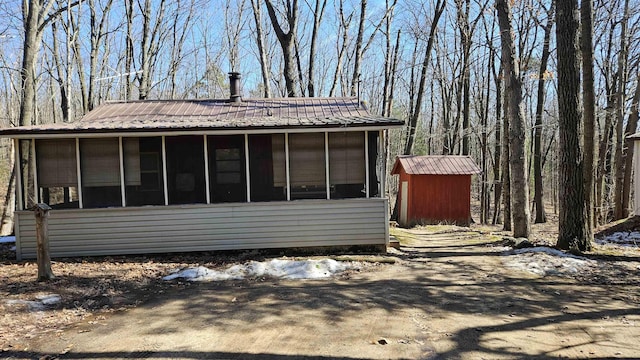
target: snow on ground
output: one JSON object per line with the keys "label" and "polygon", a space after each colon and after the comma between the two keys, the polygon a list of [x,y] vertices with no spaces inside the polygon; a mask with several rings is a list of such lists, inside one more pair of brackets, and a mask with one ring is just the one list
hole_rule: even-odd
{"label": "snow on ground", "polygon": [[596,238],[595,241],[597,244],[604,245],[613,244],[622,246],[635,247],[640,247],[640,232],[634,231],[632,232],[618,232],[605,236],[601,238]]}
{"label": "snow on ground", "polygon": [[0,244],[3,243],[15,243],[16,241],[16,237],[14,236],[0,236]]}
{"label": "snow on ground", "polygon": [[8,305],[21,305],[25,306],[30,310],[35,311],[39,311],[44,310],[47,306],[51,306],[56,304],[61,301],[60,295],[56,294],[48,294],[46,295],[40,295],[36,296],[36,300],[7,300],[6,303]]}
{"label": "snow on ground", "polygon": [[507,267],[528,272],[542,276],[552,275],[561,276],[569,276],[574,275],[596,266],[596,262],[583,257],[577,256],[547,247],[534,247],[515,250],[503,253],[504,257],[503,262]]}
{"label": "snow on ground", "polygon": [[254,261],[250,261],[243,264],[234,265],[222,271],[209,269],[204,267],[189,268],[177,271],[167,276],[163,277],[163,280],[172,280],[180,278],[190,281],[212,281],[237,280],[252,277],[259,277],[264,276],[281,278],[286,279],[313,279],[328,278],[336,274],[352,268],[359,268],[361,264],[349,262],[339,262],[331,259],[298,261],[283,259],[272,259],[274,260],[260,262]]}

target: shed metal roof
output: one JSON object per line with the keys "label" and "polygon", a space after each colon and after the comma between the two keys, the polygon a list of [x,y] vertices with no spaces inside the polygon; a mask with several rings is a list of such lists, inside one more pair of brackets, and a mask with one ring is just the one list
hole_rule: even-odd
{"label": "shed metal roof", "polygon": [[394,165],[391,173],[395,175],[400,173],[400,165],[404,169],[407,174],[416,175],[467,175],[478,174],[482,172],[481,170],[471,157],[467,156],[439,155],[426,156],[405,155],[398,156]]}
{"label": "shed metal roof", "polygon": [[99,133],[130,132],[231,130],[308,128],[389,127],[402,126],[404,122],[398,119],[383,117],[371,114],[357,98],[346,97],[344,98],[296,98],[274,99],[246,99],[239,103],[234,103],[227,100],[155,100],[120,102],[108,102],[101,105],[76,122],[48,124],[0,129],[0,136],[75,133]]}

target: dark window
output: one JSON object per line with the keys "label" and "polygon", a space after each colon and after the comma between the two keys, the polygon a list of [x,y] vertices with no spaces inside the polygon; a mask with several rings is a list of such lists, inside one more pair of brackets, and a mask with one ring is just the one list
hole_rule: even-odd
{"label": "dark window", "polygon": [[250,171],[251,193],[251,201],[277,201],[286,200],[286,170],[284,140],[284,134],[274,134],[272,135],[249,135],[249,155]]}
{"label": "dark window", "polygon": [[209,174],[211,197],[211,202],[242,202],[246,201],[246,179],[245,162],[244,139],[244,135],[234,135],[230,136],[209,136],[207,140],[208,144],[209,164]]}
{"label": "dark window", "polygon": [[169,204],[206,203],[204,161],[204,141],[203,136],[176,136],[174,137],[166,137],[167,180],[168,186]]}
{"label": "dark window", "polygon": [[123,138],[123,145],[125,169],[126,195],[126,206],[164,205],[164,190],[162,160],[162,141],[161,137],[142,137],[140,138]]}

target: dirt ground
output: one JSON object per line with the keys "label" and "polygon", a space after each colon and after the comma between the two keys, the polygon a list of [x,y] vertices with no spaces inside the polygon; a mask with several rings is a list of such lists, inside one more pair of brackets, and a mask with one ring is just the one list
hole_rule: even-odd
{"label": "dirt ground", "polygon": [[[53,262],[53,268],[58,278],[51,283],[35,283],[36,265],[6,260],[0,267],[0,359],[115,359],[119,358],[190,359],[493,359],[546,358],[638,358],[640,330],[640,252],[636,250],[598,250],[590,255],[599,266],[571,277],[539,276],[505,267],[500,230],[489,227],[458,228],[431,226],[409,230],[393,229],[402,246],[384,257],[361,255],[351,259],[366,261],[360,271],[351,271],[330,280],[284,280],[261,278],[236,281],[191,283],[177,281],[165,282],[159,278],[177,268],[198,265],[217,268],[249,259],[261,259],[267,256],[259,252],[220,253],[172,256],[88,258]],[[30,309],[29,303],[15,303],[48,294],[60,294],[61,302],[41,309]],[[536,226],[534,240],[544,243],[553,231],[551,226]]]}

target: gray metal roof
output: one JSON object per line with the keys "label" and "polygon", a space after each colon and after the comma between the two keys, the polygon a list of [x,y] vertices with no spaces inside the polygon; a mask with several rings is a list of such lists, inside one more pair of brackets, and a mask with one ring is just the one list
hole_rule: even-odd
{"label": "gray metal roof", "polygon": [[101,105],[76,122],[48,124],[0,129],[0,136],[81,133],[152,132],[227,130],[313,128],[378,127],[393,127],[405,124],[402,120],[374,115],[356,98],[286,98],[284,99],[246,99],[239,103],[233,103],[226,100],[155,100],[120,102],[109,102]]}
{"label": "gray metal roof", "polygon": [[477,174],[482,172],[476,163],[468,156],[439,155],[425,156],[404,155],[397,158],[391,173],[394,174],[399,174],[399,166],[401,166],[407,174],[432,175],[468,175]]}

